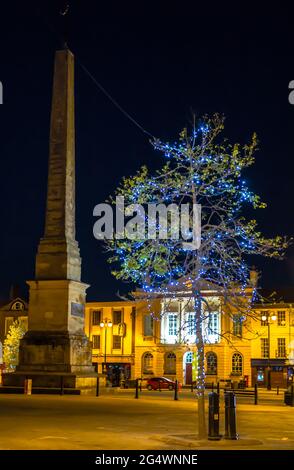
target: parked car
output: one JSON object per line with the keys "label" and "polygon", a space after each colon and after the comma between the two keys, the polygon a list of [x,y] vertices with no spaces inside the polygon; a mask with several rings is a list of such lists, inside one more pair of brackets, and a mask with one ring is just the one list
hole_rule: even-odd
{"label": "parked car", "polygon": [[[164,377],[153,377],[147,380],[147,389],[150,390],[159,390],[163,389],[174,390],[175,388],[176,382]],[[178,388],[180,391],[181,387],[181,385],[179,382],[178,384]]]}

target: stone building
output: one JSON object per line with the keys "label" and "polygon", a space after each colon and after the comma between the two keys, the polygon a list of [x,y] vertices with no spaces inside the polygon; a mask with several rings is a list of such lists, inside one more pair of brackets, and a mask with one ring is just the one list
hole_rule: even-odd
{"label": "stone building", "polygon": [[2,361],[3,347],[4,341],[9,330],[11,325],[16,321],[17,321],[23,324],[25,330],[27,330],[28,324],[28,306],[27,302],[18,296],[6,301],[1,304],[0,309],[0,364]]}
{"label": "stone building", "polygon": [[[177,379],[182,383],[187,385],[196,379],[197,357],[193,327],[195,315],[186,297],[172,298],[152,301],[152,316],[146,301],[97,302],[87,303],[85,313],[85,323],[86,333],[92,342],[93,348],[93,360],[97,365],[98,372],[107,372],[109,379],[118,386],[121,374],[126,378],[133,379],[140,377],[145,378],[152,376],[163,376],[173,379]],[[216,305],[215,311],[211,312],[204,326],[206,367],[207,381],[212,382],[229,379],[234,380],[244,379],[251,385],[250,342],[242,339],[242,324],[229,318],[224,314],[220,299],[209,293]],[[227,332],[226,337],[222,337],[222,332]]]}
{"label": "stone building", "polygon": [[[134,379],[139,377],[164,376],[173,379],[177,378],[182,384],[190,384],[193,379],[193,371],[196,361],[194,339],[189,330],[192,316],[187,308],[185,298],[154,300],[151,316],[145,301],[130,301],[120,300],[112,302],[87,302],[85,310],[85,333],[92,343],[92,361],[99,373],[106,373],[113,385],[119,385],[122,379]],[[215,383],[220,380],[238,381],[244,378],[250,386],[256,383],[262,387],[285,387],[293,381],[294,355],[294,307],[293,297],[291,293],[284,293],[283,301],[278,299],[256,305],[254,313],[246,325],[222,314],[220,308],[212,314],[212,333],[206,335],[205,353],[206,357],[206,381]],[[2,343],[12,322],[17,319],[27,325],[27,302],[19,296],[0,306],[0,336]],[[186,325],[179,327],[186,316]],[[226,338],[221,336],[226,332]]]}

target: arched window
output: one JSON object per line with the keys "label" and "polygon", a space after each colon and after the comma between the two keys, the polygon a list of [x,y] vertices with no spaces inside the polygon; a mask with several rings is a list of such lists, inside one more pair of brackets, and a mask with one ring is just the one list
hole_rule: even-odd
{"label": "arched window", "polygon": [[22,302],[18,301],[14,302],[11,306],[11,310],[24,310],[24,304]]}
{"label": "arched window", "polygon": [[144,374],[152,374],[153,372],[153,355],[149,352],[148,352],[144,354],[142,358],[142,369]]}
{"label": "arched window", "polygon": [[172,352],[170,352],[165,354],[164,369],[164,373],[167,374],[176,374],[176,355]]}
{"label": "arched window", "polygon": [[242,375],[243,369],[243,359],[241,354],[239,353],[234,353],[232,357],[232,374],[237,375]]}
{"label": "arched window", "polygon": [[208,352],[206,355],[206,374],[209,375],[217,375],[217,355],[213,352]]}
{"label": "arched window", "polygon": [[191,352],[187,352],[185,358],[185,363],[192,363],[193,359],[193,353]]}

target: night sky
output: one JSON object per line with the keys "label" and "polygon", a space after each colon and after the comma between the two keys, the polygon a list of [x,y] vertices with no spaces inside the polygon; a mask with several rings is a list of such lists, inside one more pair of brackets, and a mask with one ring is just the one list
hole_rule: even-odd
{"label": "night sky", "polygon": [[[217,111],[226,115],[225,135],[244,144],[256,130],[260,142],[255,164],[246,174],[249,187],[259,193],[268,204],[268,208],[257,212],[256,217],[266,235],[282,234],[293,235],[294,107],[288,100],[288,84],[294,77],[294,40],[293,11],[285,7],[281,10],[271,9],[269,3],[259,11],[247,2],[234,4],[236,9],[226,8],[223,2],[190,2],[138,2],[134,5],[130,2],[101,2],[84,0],[79,2],[68,2],[70,6],[65,18],[58,14],[64,2],[14,2],[5,10],[1,3],[0,22],[0,78],[4,92],[4,104],[0,106],[0,143],[1,173],[0,196],[0,290],[2,298],[6,296],[12,283],[21,285],[24,293],[25,281],[33,278],[35,258],[38,242],[43,233],[46,191],[50,108],[54,53],[61,45],[57,35],[66,34],[70,49],[126,111],[150,133],[163,139],[176,139],[180,130],[189,124],[192,111],[198,116]],[[154,170],[162,164],[160,155],[153,150],[146,135],[123,115],[95,85],[80,67],[76,64],[76,178],[77,234],[82,256],[82,280],[90,284],[88,300],[114,300],[118,290],[126,290],[112,276],[101,245],[93,236],[93,208],[113,192],[122,177],[132,174],[144,163]],[[252,260],[262,271],[261,284],[266,287],[285,287],[294,285],[294,250],[292,246],[285,261]]]}

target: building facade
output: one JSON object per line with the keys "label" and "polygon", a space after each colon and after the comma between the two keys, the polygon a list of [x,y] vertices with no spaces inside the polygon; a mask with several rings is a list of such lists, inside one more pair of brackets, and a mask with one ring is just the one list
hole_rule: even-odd
{"label": "building facade", "polygon": [[[127,379],[146,378],[153,376],[163,376],[173,379],[177,379],[185,385],[189,385],[196,379],[197,363],[195,328],[195,315],[189,300],[185,297],[173,298],[157,299],[152,302],[152,315],[147,301],[121,302],[113,302],[107,303],[99,302],[87,303],[85,315],[86,333],[92,342],[93,348],[93,360],[97,365],[97,371],[101,373],[106,372],[110,381],[118,386],[121,378]],[[209,295],[215,306],[203,323],[203,332],[205,340],[206,381],[211,382],[230,380],[234,381],[245,380],[247,384],[251,386],[251,345],[249,341],[243,339],[242,331],[243,327],[240,317],[236,315],[237,321],[225,315],[220,299]]]}
{"label": "building facade", "polygon": [[291,302],[277,301],[279,302],[256,305],[256,328],[258,335],[252,342],[251,353],[252,383],[269,388],[280,386],[284,388],[293,383],[294,365],[294,310]]}
{"label": "building facade", "polygon": [[[113,386],[119,386],[122,380],[131,380],[156,376],[163,376],[173,379],[178,379],[182,384],[189,385],[196,379],[197,359],[193,327],[194,323],[194,314],[188,299],[180,296],[176,298],[155,299],[152,303],[152,313],[145,300],[104,302],[87,302],[85,309],[85,332],[91,342],[92,348],[92,359],[97,371],[106,375]],[[256,305],[253,313],[245,321],[238,315],[227,315],[220,299],[210,293],[210,297],[214,307],[204,324],[206,382],[215,382],[228,380],[237,381],[244,380],[250,387],[256,383],[260,386],[269,388],[279,386],[285,388],[293,381],[294,365],[294,311],[291,297],[286,301],[278,301]],[[27,326],[28,305],[22,298],[16,297],[0,307],[0,351],[11,324],[17,320]]]}
{"label": "building facade", "polygon": [[16,297],[5,303],[0,307],[0,363],[2,362],[3,350],[3,344],[11,325],[16,321],[20,322],[23,326],[26,331],[28,327],[28,305],[26,301],[19,297]]}

